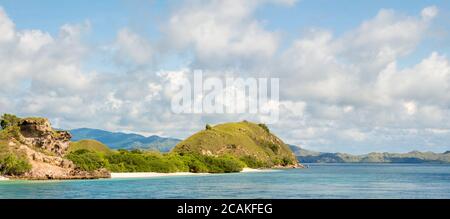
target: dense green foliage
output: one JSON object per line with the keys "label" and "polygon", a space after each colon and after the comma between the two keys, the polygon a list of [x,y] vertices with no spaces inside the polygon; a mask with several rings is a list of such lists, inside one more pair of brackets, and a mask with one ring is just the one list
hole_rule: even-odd
{"label": "dense green foliage", "polygon": [[10,153],[12,154],[7,155],[6,157],[0,158],[0,171],[2,175],[20,175],[30,170],[31,170],[31,165],[27,160],[27,159],[22,157],[16,156],[17,155]]}
{"label": "dense green foliage", "polygon": [[270,168],[272,165],[272,163],[268,163],[257,159],[257,158],[248,155],[246,156],[242,156],[240,159],[241,161],[245,163],[247,167],[254,168]]}
{"label": "dense green foliage", "polygon": [[162,154],[158,152],[143,151],[135,150],[132,151],[122,150],[110,153],[106,153],[84,149],[80,149],[69,153],[66,158],[74,162],[75,165],[82,170],[90,171],[102,168],[106,168],[112,172],[158,172],[162,173],[179,172],[212,173],[221,173],[238,172],[246,165],[241,161],[229,156],[219,157],[205,156],[190,154],[181,155],[173,153]]}
{"label": "dense green foliage", "polygon": [[15,151],[11,151],[8,147],[6,142],[4,141],[0,141],[0,175],[20,175],[31,170],[31,166],[27,159],[26,160],[25,155],[19,153],[19,152]]}
{"label": "dense green foliage", "polygon": [[14,115],[9,114],[5,114],[0,117],[0,128],[1,126],[0,135],[0,139],[6,140],[12,138],[18,139],[20,132],[18,125],[20,122],[22,120]]}
{"label": "dense green foliage", "polygon": [[265,130],[267,133],[270,133],[270,131],[266,124],[260,123],[262,124],[258,124],[258,126]]}
{"label": "dense green foliage", "polygon": [[189,172],[202,172],[217,173],[221,173],[240,172],[247,165],[241,161],[231,156],[222,156],[218,157],[201,155],[195,154],[187,154],[180,156],[185,163],[186,163],[189,168]]}
{"label": "dense green foliage", "polygon": [[0,125],[2,129],[6,129],[7,127],[16,126],[18,125],[21,120],[21,119],[14,115],[9,114],[5,114],[1,116],[0,121]]}
{"label": "dense green foliage", "polygon": [[157,152],[144,152],[136,150],[130,151],[121,150],[117,153],[112,154],[106,157],[109,164],[108,169],[113,172],[164,172],[162,173],[187,171],[186,165],[182,162],[174,162],[179,160],[175,157],[168,155],[163,155]]}
{"label": "dense green foliage", "polygon": [[91,151],[85,149],[81,149],[70,153],[66,156],[66,158],[72,161],[76,166],[82,170],[88,171],[92,171],[103,168],[105,167],[107,163],[106,163],[104,158],[103,157],[100,153]]}
{"label": "dense green foliage", "polygon": [[9,139],[13,138],[16,139],[20,139],[20,130],[18,126],[8,126],[1,130],[0,131],[0,139],[6,140]]}

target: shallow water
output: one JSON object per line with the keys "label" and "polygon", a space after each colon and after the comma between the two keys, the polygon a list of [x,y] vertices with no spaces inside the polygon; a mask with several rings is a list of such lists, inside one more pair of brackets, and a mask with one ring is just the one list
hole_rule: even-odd
{"label": "shallow water", "polygon": [[85,198],[89,199],[122,198],[140,199],[145,198],[167,198],[171,199],[184,198],[224,198],[228,199],[241,198],[338,198],[444,198],[450,198],[450,165],[410,164],[310,164],[310,169],[291,169],[267,172],[258,172],[227,174],[190,176],[176,176],[142,179],[112,179],[65,181],[0,181],[0,198],[57,198],[70,199]]}

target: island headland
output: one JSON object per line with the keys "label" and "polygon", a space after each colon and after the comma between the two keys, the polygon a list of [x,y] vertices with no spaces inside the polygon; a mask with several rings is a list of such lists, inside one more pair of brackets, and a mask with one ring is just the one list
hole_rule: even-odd
{"label": "island headland", "polygon": [[53,129],[48,119],[31,117],[21,118],[14,115],[6,114],[1,117],[0,144],[0,175],[2,179],[56,180],[71,179],[88,179],[111,178],[111,172],[117,176],[127,176],[127,173],[139,173],[132,176],[160,176],[170,173],[176,173],[170,175],[184,175],[191,173],[212,173],[251,172],[251,169],[264,168],[293,168],[302,167],[289,147],[269,130],[267,126],[246,121],[234,123],[221,124],[214,126],[206,125],[205,129],[180,142],[170,152],[164,153],[157,151],[131,150],[113,150],[99,141],[87,139],[71,142],[72,135],[67,131]]}

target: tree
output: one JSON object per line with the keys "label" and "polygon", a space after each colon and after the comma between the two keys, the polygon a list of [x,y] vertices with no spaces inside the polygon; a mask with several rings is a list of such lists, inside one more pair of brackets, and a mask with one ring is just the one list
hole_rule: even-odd
{"label": "tree", "polygon": [[213,128],[208,124],[206,124],[206,130],[211,130]]}
{"label": "tree", "polygon": [[260,123],[262,124],[259,124],[257,125],[264,129],[267,133],[270,133],[270,131],[266,124]]}
{"label": "tree", "polygon": [[8,127],[12,126],[16,126],[20,124],[21,119],[14,115],[10,114],[3,114],[5,115],[1,116],[0,125],[2,129],[6,129]]}

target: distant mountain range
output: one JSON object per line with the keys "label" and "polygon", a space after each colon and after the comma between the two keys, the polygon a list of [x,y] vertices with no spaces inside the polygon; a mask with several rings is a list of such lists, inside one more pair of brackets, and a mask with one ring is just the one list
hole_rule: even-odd
{"label": "distant mountain range", "polygon": [[166,138],[154,135],[149,137],[146,137],[141,135],[116,132],[112,132],[96,129],[85,128],[81,128],[68,131],[72,134],[72,141],[77,141],[85,139],[91,139],[96,140],[106,145],[112,149],[136,149],[151,150],[155,150],[163,152],[167,152],[171,150],[175,145],[181,141],[181,140],[173,138]]}
{"label": "distant mountain range", "polygon": [[414,151],[407,153],[375,153],[375,152],[363,155],[354,155],[343,153],[333,153],[317,152],[304,149],[294,145],[290,145],[291,150],[293,151],[301,163],[450,163],[450,151],[442,153],[426,152],[422,152]]}

